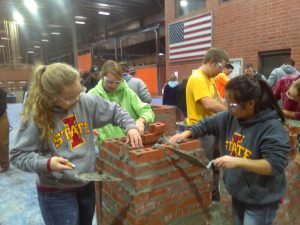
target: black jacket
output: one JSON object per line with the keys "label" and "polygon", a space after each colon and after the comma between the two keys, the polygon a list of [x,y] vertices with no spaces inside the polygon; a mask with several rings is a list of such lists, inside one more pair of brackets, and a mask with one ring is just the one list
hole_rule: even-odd
{"label": "black jacket", "polygon": [[0,90],[0,116],[1,116],[6,112],[7,106],[7,94],[1,87]]}
{"label": "black jacket", "polygon": [[98,83],[98,80],[94,79],[93,77],[89,75],[83,82],[83,85],[87,88],[86,93],[91,89],[95,87]]}

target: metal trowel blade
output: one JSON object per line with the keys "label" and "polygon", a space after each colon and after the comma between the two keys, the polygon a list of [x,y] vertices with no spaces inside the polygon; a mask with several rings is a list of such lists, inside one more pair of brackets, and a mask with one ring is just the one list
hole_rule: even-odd
{"label": "metal trowel blade", "polygon": [[102,174],[94,173],[81,173],[83,174],[78,174],[77,177],[78,178],[84,181],[88,181],[103,182],[111,182],[122,181],[122,179],[115,177],[112,176],[106,173]]}

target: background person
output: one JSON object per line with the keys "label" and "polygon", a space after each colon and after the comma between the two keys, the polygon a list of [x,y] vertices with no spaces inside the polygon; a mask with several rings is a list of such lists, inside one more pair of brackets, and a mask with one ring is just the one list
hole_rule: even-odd
{"label": "background person", "polygon": [[55,63],[48,66],[38,66],[35,71],[29,93],[21,115],[21,125],[18,130],[10,152],[11,156],[11,162],[17,167],[23,170],[37,173],[37,189],[39,204],[45,225],[60,225],[64,224],[77,225],[91,225],[95,209],[95,192],[93,182],[80,181],[77,174],[95,172],[95,148],[93,138],[93,129],[111,123],[116,126],[120,126],[127,131],[127,137],[133,146],[142,147],[142,141],[134,121],[125,110],[116,104],[95,96],[83,93],[81,84],[79,72],[70,66],[62,63]]}
{"label": "background person", "polygon": [[260,73],[256,70],[254,68],[253,64],[249,63],[245,65],[244,74],[244,75],[255,78],[256,79],[260,79],[266,81],[267,81],[266,77],[262,74]]}
{"label": "background person", "polygon": [[3,90],[5,89],[0,88],[0,172],[6,172],[9,168],[9,123],[7,114],[6,109],[7,111],[7,95],[6,91]]}
{"label": "background person", "polygon": [[[218,112],[224,111],[227,107],[223,104],[219,95],[216,89],[213,79],[223,70],[224,66],[228,61],[228,56],[226,52],[222,49],[218,48],[210,48],[206,53],[203,59],[203,63],[189,78],[187,83],[186,92],[187,114],[186,124],[189,126],[195,124],[199,121],[205,119],[205,117],[213,115]],[[206,154],[207,158],[211,160],[219,155],[219,151],[217,142],[215,136],[208,134],[206,136],[198,138],[202,141],[202,147],[206,150]],[[217,171],[214,171],[213,200],[219,201],[218,183],[219,177]]]}
{"label": "background person", "polygon": [[134,91],[138,96],[142,102],[148,103],[150,104],[152,100],[152,99],[151,95],[146,85],[142,80],[131,75],[129,73],[130,71],[127,62],[122,61],[122,62],[118,63],[120,64],[122,69],[123,75],[124,80],[127,82],[128,87]]}
{"label": "background person", "polygon": [[[94,95],[99,96],[109,101],[118,103],[122,108],[129,112],[132,118],[136,119],[136,125],[141,134],[144,132],[145,126],[146,124],[154,122],[154,118],[155,116],[152,110],[150,105],[141,101],[135,92],[130,89],[127,85],[122,74],[122,70],[119,64],[113,60],[109,60],[104,63],[100,74],[101,79],[95,88],[91,89],[89,93]],[[98,141],[100,142],[108,138],[114,138],[123,137],[126,133],[124,129],[120,127],[109,124],[98,129],[98,135],[99,133]]]}
{"label": "background person", "polygon": [[270,88],[267,83],[259,79],[248,78],[247,76],[238,76],[229,81],[225,89],[225,100],[228,106],[228,110],[207,118],[192,126],[182,133],[174,135],[170,140],[171,142],[190,137],[195,138],[209,134],[216,134],[219,138],[222,151],[222,156],[215,159],[214,165],[219,168],[223,168],[224,175],[223,178],[226,188],[232,196],[232,205],[233,225],[240,225],[246,224],[257,225],[271,225],[276,215],[280,199],[286,195],[287,187],[285,173],[285,169],[288,163],[288,154],[291,148],[289,137],[283,125],[285,119]]}
{"label": "background person", "polygon": [[169,79],[169,80],[164,87],[162,103],[164,105],[169,105],[174,106],[176,107],[178,103],[177,97],[177,93],[178,83],[179,85],[177,78],[174,74],[172,74]]}
{"label": "background person", "polygon": [[88,91],[96,86],[99,80],[100,76],[100,70],[98,66],[97,65],[93,65],[90,69],[90,73],[88,77],[83,81],[83,84],[86,88],[86,92],[88,92]]}
{"label": "background person", "polygon": [[222,99],[224,98],[224,90],[226,85],[229,81],[229,77],[228,76],[230,75],[234,68],[231,64],[229,64],[229,63],[225,65],[223,70],[221,74],[220,72],[215,78],[215,84],[219,94]]}
{"label": "background person", "polygon": [[177,89],[177,93],[176,93],[178,101],[178,107],[181,111],[186,119],[187,115],[187,111],[186,102],[186,89],[188,78],[184,78],[178,86]]}
{"label": "background person", "polygon": [[292,59],[288,58],[284,60],[283,64],[279,68],[275,68],[270,74],[268,78],[268,82],[271,87],[273,87],[277,82],[278,81],[282,78],[287,75],[295,75],[299,74],[294,66],[295,66],[295,61]]}
{"label": "background person", "polygon": [[281,100],[282,104],[283,112],[285,116],[287,119],[300,120],[300,97],[299,99],[300,93],[300,76],[292,75],[288,75],[290,76],[285,76],[275,84],[272,89],[275,96],[277,100]]}

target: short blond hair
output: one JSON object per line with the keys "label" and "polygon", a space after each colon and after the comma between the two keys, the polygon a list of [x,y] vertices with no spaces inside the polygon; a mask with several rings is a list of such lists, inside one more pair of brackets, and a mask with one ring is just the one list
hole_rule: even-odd
{"label": "short blond hair", "polygon": [[101,79],[109,73],[113,74],[116,78],[121,79],[123,79],[122,70],[120,64],[115,61],[111,60],[107,60],[102,67],[100,74],[101,78]]}

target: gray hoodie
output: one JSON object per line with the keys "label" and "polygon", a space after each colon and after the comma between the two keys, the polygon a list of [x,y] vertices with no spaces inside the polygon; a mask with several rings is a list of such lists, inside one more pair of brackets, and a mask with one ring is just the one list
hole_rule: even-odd
{"label": "gray hoodie", "polygon": [[127,73],[125,73],[124,72],[123,77],[127,83],[128,87],[136,93],[141,100],[142,102],[151,104],[152,99],[151,95],[146,85],[141,79],[133,77],[133,76]]}
{"label": "gray hoodie", "polygon": [[280,80],[283,76],[287,75],[291,75],[294,74],[296,75],[298,73],[294,67],[290,65],[285,65],[285,64],[278,68],[275,68],[271,73],[268,79],[268,82],[271,87],[273,87],[279,79]]}
{"label": "gray hoodie", "polygon": [[220,146],[222,150],[221,155],[227,155],[254,160],[259,159],[265,159],[270,163],[272,170],[271,175],[262,175],[238,168],[230,169],[224,169],[224,174],[223,179],[228,192],[236,199],[244,203],[259,205],[273,203],[279,200],[286,194],[287,188],[285,173],[285,169],[288,163],[288,155],[290,148],[289,137],[280,121],[276,110],[267,109],[259,113],[253,118],[246,121],[238,121],[227,111],[221,112],[212,117],[208,117],[196,124],[189,127],[194,137],[204,136],[205,134],[218,136],[220,141]]}
{"label": "gray hoodie", "polygon": [[[22,125],[17,131],[15,141],[11,147],[10,153],[10,157],[12,164],[21,169],[26,171],[35,172],[38,174],[37,184],[42,187],[63,188],[71,188],[83,186],[85,182],[78,179],[77,175],[81,173],[95,172],[95,161],[96,159],[93,129],[98,128],[110,123],[123,128],[127,131],[132,128],[136,128],[135,122],[124,109],[121,108],[118,104],[110,102],[96,96],[88,94],[82,94],[78,103],[72,109],[68,111],[56,108],[54,110],[56,114],[55,119],[56,128],[53,130],[52,134],[46,141],[39,139],[40,131],[31,119],[26,125]],[[51,172],[47,170],[47,165],[48,159],[52,156],[61,156],[67,159],[76,166],[76,170],[66,170],[63,172]]]}

